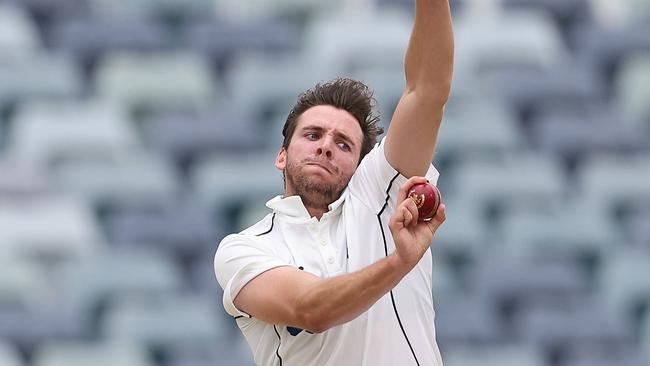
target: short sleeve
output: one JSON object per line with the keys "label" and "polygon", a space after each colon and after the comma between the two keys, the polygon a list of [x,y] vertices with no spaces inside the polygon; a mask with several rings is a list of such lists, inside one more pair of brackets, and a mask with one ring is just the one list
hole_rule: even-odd
{"label": "short sleeve", "polygon": [[[393,167],[389,163],[385,156],[384,150],[385,136],[363,159],[352,178],[349,184],[349,188],[350,194],[358,198],[372,210],[377,213],[380,211],[386,202],[387,198],[391,201],[396,201],[400,186],[408,180]],[[431,164],[425,177],[436,186],[439,174],[435,167]]]}
{"label": "short sleeve", "polygon": [[240,234],[232,234],[224,238],[217,249],[214,260],[214,266],[215,274],[220,285],[224,291],[223,298],[223,304],[227,313],[234,317],[242,316],[247,317],[251,316],[236,308],[234,304],[234,299],[242,288],[250,281],[264,272],[280,266],[287,266],[292,265],[282,260],[274,254],[270,248],[266,247],[259,242],[248,236]]}

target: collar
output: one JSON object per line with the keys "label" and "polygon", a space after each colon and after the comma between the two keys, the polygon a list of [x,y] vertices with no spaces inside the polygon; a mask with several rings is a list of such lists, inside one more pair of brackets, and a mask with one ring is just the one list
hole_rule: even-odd
{"label": "collar", "polygon": [[[300,196],[295,195],[286,197],[279,195],[266,202],[266,206],[278,213],[292,217],[310,219],[311,216],[304,205]],[[329,210],[323,214],[323,218],[336,214],[340,211],[342,203],[345,201],[349,190],[346,188],[338,199],[333,202],[328,206]]]}

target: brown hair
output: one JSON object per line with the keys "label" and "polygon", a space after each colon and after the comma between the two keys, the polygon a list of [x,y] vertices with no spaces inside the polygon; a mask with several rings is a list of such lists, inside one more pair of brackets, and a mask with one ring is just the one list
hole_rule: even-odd
{"label": "brown hair", "polygon": [[377,137],[383,133],[383,128],[378,125],[379,116],[372,111],[376,103],[371,90],[363,82],[347,78],[337,78],[329,82],[317,84],[314,88],[308,90],[301,94],[292,109],[289,113],[282,132],[284,138],[282,146],[287,150],[296,127],[298,118],[309,108],[320,105],[329,105],[347,111],[359,122],[363,135],[363,140],[359,162],[373,147],[377,141]]}

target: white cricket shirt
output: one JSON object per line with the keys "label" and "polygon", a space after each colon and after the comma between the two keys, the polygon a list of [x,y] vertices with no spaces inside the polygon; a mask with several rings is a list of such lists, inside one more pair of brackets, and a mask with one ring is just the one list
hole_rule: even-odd
{"label": "white cricket shirt", "polygon": [[[280,266],[292,266],[322,277],[329,277],[357,271],[385,257],[394,251],[395,246],[388,225],[390,217],[396,206],[399,188],[406,180],[385,159],[382,140],[361,162],[342,196],[330,205],[330,210],[322,216],[321,220],[311,217],[298,196],[276,197],[266,203],[272,212],[257,223],[240,233],[226,236],[219,245],[214,262],[216,277],[224,290],[223,303],[226,311],[233,316],[251,348],[256,364],[262,366],[357,366],[361,365],[374,366],[441,366],[442,361],[435,337],[432,292],[432,255],[429,249],[413,270],[407,274],[395,288],[381,298],[367,311],[351,321],[317,334],[279,324],[269,324],[249,316],[235,307],[233,300],[246,283],[265,271]],[[431,165],[426,177],[435,185],[438,178],[438,171]]]}

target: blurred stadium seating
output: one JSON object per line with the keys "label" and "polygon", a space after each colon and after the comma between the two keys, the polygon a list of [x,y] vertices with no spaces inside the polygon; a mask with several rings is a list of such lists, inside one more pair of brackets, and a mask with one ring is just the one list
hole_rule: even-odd
{"label": "blurred stadium seating", "polygon": [[[341,75],[365,80],[375,92],[385,128],[404,87],[402,63],[412,21],[413,0],[264,0],[0,0],[0,342],[0,366],[162,366],[253,365],[250,352],[234,321],[221,309],[221,291],[212,273],[212,257],[221,238],[256,221],[265,213],[264,202],[282,190],[282,178],[273,165],[285,116],[298,94],[315,83]],[[447,366],[650,366],[650,0],[450,0],[455,22],[456,54],[454,82],[434,162],[441,173],[439,185],[448,208],[448,219],[433,243],[437,337]]]}

